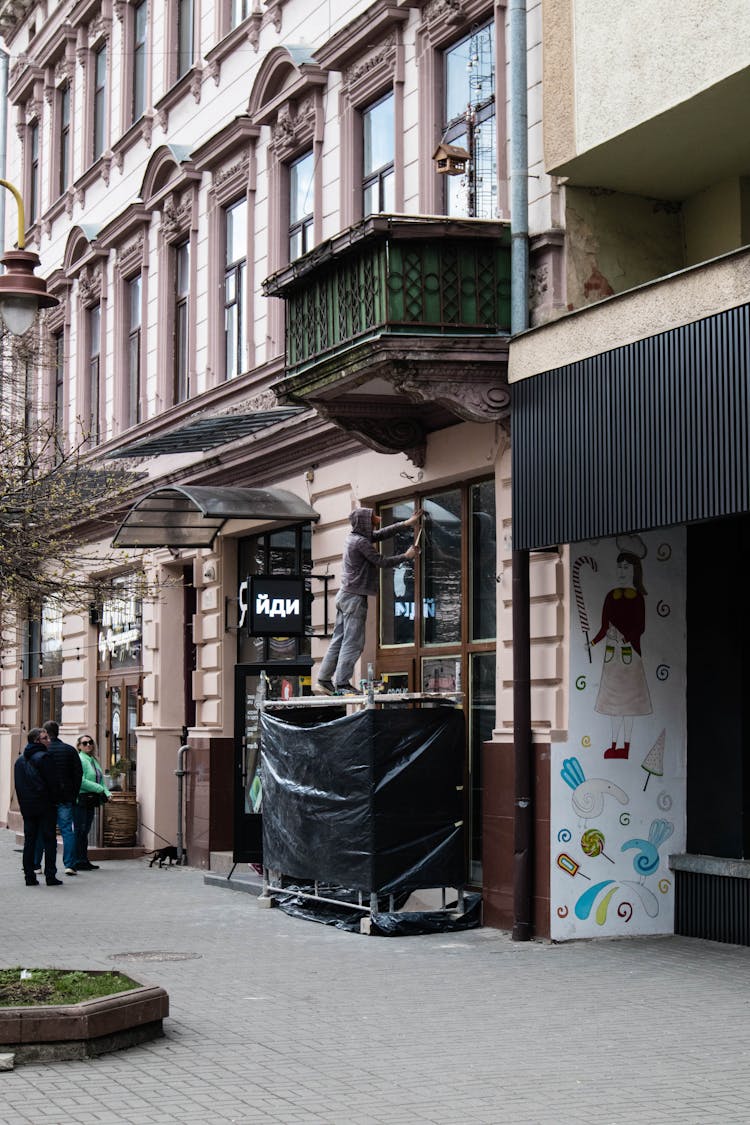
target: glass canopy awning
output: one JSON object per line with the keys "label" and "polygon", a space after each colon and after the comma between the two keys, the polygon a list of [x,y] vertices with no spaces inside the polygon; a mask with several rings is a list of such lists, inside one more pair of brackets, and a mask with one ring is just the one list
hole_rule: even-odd
{"label": "glass canopy awning", "polygon": [[224,524],[231,519],[245,519],[265,524],[282,523],[315,522],[321,517],[307,502],[289,491],[278,489],[260,489],[226,486],[174,486],[155,489],[143,497],[130,509],[111,542],[113,547],[210,547]]}

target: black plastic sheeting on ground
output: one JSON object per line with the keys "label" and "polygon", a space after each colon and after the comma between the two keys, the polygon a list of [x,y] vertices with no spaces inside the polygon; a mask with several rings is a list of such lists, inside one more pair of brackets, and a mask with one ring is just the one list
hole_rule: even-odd
{"label": "black plastic sheeting on ground", "polygon": [[461,886],[465,880],[465,744],[463,711],[451,707],[401,711],[370,709],[304,728],[266,713],[261,716],[261,765],[263,788],[263,865],[294,880],[324,882],[368,895],[386,895],[427,888]]}
{"label": "black plastic sheeting on ground", "polygon": [[342,905],[306,898],[289,888],[287,893],[275,893],[274,898],[277,905],[288,915],[324,924],[350,932],[360,932],[360,922],[363,917],[371,917],[370,936],[416,936],[437,933],[457,932],[481,926],[481,913],[482,899],[479,893],[466,894],[464,901],[464,910],[459,916],[447,911],[412,911],[376,912],[365,915],[362,911]]}

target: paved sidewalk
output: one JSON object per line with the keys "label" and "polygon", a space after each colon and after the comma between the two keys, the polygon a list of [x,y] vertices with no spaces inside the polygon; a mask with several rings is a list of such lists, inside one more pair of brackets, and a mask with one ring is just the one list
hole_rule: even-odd
{"label": "paved sidewalk", "polygon": [[[0,1075],[0,1125],[159,1125],[178,1122],[294,1123],[552,1125],[745,1124],[750,1121],[750,950],[684,939],[615,940],[556,946],[541,943],[513,944],[506,934],[488,929],[450,935],[398,938],[362,937],[259,908],[253,896],[204,885],[202,872],[186,868],[149,868],[146,860],[111,861],[56,888],[25,888],[12,833],[0,829],[0,966],[121,967],[167,988],[172,1006],[164,1039],[94,1060],[28,1065]],[[187,959],[130,961],[118,954],[149,953],[192,955]]]}

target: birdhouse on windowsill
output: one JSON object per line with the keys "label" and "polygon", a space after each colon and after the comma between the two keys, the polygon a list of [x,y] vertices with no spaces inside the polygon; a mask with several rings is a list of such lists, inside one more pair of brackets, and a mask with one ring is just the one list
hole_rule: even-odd
{"label": "birdhouse on windowsill", "polygon": [[438,174],[453,175],[462,175],[465,171],[467,162],[470,158],[470,153],[464,148],[446,143],[441,141],[432,157]]}

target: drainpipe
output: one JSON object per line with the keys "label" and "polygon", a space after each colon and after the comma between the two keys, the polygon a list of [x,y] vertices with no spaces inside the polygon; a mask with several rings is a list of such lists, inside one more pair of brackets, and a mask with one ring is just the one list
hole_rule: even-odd
{"label": "drainpipe", "polygon": [[[5,179],[7,175],[7,140],[8,118],[8,97],[9,54],[0,46],[0,178]],[[0,248],[4,248],[6,244],[5,239],[5,204],[0,209]]]}
{"label": "drainpipe", "polygon": [[177,835],[176,838],[177,864],[182,864],[184,851],[183,842],[183,797],[184,785],[183,778],[187,775],[188,771],[184,768],[184,762],[185,756],[189,750],[189,744],[184,744],[179,748],[177,758],[177,768],[174,772],[178,779]]}
{"label": "drainpipe", "polygon": [[[529,566],[529,551],[513,549],[512,556],[513,696],[514,752],[514,799],[513,940],[526,942],[533,935],[533,859],[534,821],[531,716]],[[509,0],[510,129],[511,273],[511,335],[528,329],[528,153],[526,0]]]}

